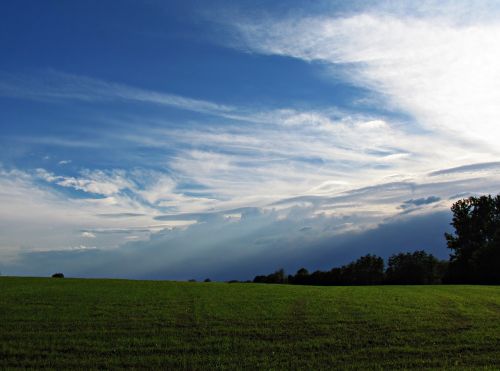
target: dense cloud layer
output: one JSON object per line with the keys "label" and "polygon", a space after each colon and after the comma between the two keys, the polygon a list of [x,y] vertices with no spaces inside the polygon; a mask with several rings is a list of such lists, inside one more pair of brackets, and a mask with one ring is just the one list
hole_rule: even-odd
{"label": "dense cloud layer", "polygon": [[255,275],[264,273],[283,267],[291,274],[304,265],[310,269],[328,269],[349,262],[364,254],[373,253],[386,257],[397,252],[424,249],[442,258],[448,257],[442,232],[449,230],[449,214],[445,212],[427,214],[416,217],[391,220],[366,231],[335,233],[335,221],[323,217],[311,222],[307,229],[303,227],[305,220],[299,214],[280,221],[274,213],[243,218],[239,221],[228,223],[223,219],[215,218],[205,223],[195,225],[187,231],[165,231],[155,235],[148,241],[131,243],[114,250],[104,250],[80,247],[70,250],[23,253],[15,263],[0,267],[5,274],[26,274],[47,276],[56,271],[63,271],[67,276],[88,277],[110,277],[187,280],[192,278],[201,279],[208,277],[219,280],[239,279],[243,280],[250,279]]}

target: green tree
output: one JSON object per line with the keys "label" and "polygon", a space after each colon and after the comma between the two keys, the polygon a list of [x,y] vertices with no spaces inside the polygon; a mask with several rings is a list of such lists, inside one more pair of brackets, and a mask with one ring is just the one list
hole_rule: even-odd
{"label": "green tree", "polygon": [[362,285],[366,285],[381,284],[384,279],[384,262],[382,258],[375,255],[368,254],[359,258],[355,261],[341,268],[341,279],[345,284]]}
{"label": "green tree", "polygon": [[308,284],[309,282],[309,278],[310,276],[308,270],[305,268],[301,268],[296,272],[295,276],[289,276],[288,278],[288,282],[292,284]]}
{"label": "green tree", "polygon": [[451,208],[453,215],[452,225],[456,231],[452,234],[445,233],[448,247],[453,251],[451,256],[447,280],[453,282],[500,283],[500,194],[495,197],[489,196],[473,197],[457,201]]}
{"label": "green tree", "polygon": [[388,267],[386,271],[386,282],[392,284],[432,284],[441,283],[444,272],[445,262],[441,262],[432,255],[422,250],[411,253],[400,253],[391,256],[388,261]]}

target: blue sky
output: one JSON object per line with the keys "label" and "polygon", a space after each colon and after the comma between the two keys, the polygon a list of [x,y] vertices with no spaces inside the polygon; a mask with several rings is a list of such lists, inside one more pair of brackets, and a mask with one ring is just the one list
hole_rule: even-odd
{"label": "blue sky", "polygon": [[443,258],[447,256],[442,233],[449,228],[449,206],[457,199],[473,194],[498,193],[500,120],[499,21],[500,9],[494,1],[452,2],[319,1],[313,5],[300,2],[153,1],[57,2],[18,1],[0,4],[0,202],[0,269],[4,274],[45,275],[61,270],[70,276],[149,278],[247,278],[282,266],[291,272],[307,263],[309,269],[326,269],[349,261],[364,253],[377,253],[385,257],[394,252],[423,248]]}

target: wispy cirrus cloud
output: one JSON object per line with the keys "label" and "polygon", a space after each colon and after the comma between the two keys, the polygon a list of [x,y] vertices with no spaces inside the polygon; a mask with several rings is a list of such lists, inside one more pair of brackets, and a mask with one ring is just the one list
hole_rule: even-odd
{"label": "wispy cirrus cloud", "polygon": [[[163,171],[144,168],[91,170],[83,169],[77,174],[66,175],[62,169],[50,171],[41,168],[32,173],[20,173],[33,188],[37,188],[36,180],[44,181],[45,185],[75,190],[86,194],[66,203],[69,209],[78,205],[82,213],[73,228],[73,236],[83,229],[99,237],[142,232],[141,240],[161,229],[182,226],[217,215],[227,222],[233,222],[243,214],[234,209],[253,207],[263,210],[280,209],[279,218],[288,218],[289,211],[298,207],[313,218],[310,224],[314,226],[317,215],[338,215],[355,218],[332,229],[337,232],[355,227],[361,230],[376,225],[381,220],[399,214],[405,201],[437,197],[445,201],[459,193],[491,190],[491,181],[475,173],[462,174],[451,182],[440,179],[440,171],[459,162],[492,160],[493,155],[471,150],[464,155],[462,142],[451,142],[444,138],[410,130],[402,123],[390,118],[330,109],[302,110],[287,108],[260,110],[232,107],[236,120],[220,112],[222,120],[191,122],[188,128],[164,124],[161,118],[149,117],[139,125],[133,121],[112,119],[114,125],[94,134],[90,142],[113,143],[115,148],[123,148],[125,159],[134,148],[156,148],[154,162],[163,158]],[[94,100],[105,99],[84,84],[78,88]],[[440,210],[450,206],[444,201],[431,206]],[[159,216],[169,223],[162,225],[154,222]],[[408,209],[413,213],[421,211],[420,204]],[[163,157],[162,148],[169,148],[169,156]],[[149,226],[144,224],[143,215],[152,222]],[[54,187],[50,197],[57,195],[58,189]],[[47,203],[45,195],[39,202]],[[108,245],[116,246],[117,239]],[[240,125],[243,119],[249,124]],[[474,169],[479,165],[467,165]]]}
{"label": "wispy cirrus cloud", "polygon": [[500,172],[500,162],[488,162],[482,163],[472,164],[435,171],[429,174],[432,176],[447,175],[458,175],[480,173],[487,173],[491,172],[496,173]]}
{"label": "wispy cirrus cloud", "polygon": [[[14,258],[22,251],[61,250],[74,246],[85,245],[85,239],[93,238],[93,243],[101,248],[115,248],[128,240],[113,231],[120,230],[134,230],[141,239],[147,238],[153,231],[185,225],[190,223],[176,221],[157,223],[153,217],[160,212],[126,192],[132,183],[123,188],[122,179],[116,179],[111,172],[109,178],[104,178],[103,173],[98,173],[96,178],[92,178],[93,172],[83,171],[84,180],[73,176],[74,189],[84,193],[77,196],[59,190],[70,187],[67,183],[59,189],[53,186],[58,182],[63,181],[66,177],[43,171],[25,171],[0,167],[0,201],[2,205],[0,235],[1,259]],[[100,216],[111,214],[128,216],[115,218]],[[95,233],[96,229],[110,231],[106,234]]]}
{"label": "wispy cirrus cloud", "polygon": [[0,75],[0,96],[47,101],[68,100],[74,100],[88,102],[130,101],[138,103],[147,103],[206,113],[230,114],[232,107],[207,101],[190,98],[178,95],[158,92],[134,87],[124,84],[83,76],[71,74],[50,70],[30,76],[7,74]]}
{"label": "wispy cirrus cloud", "polygon": [[105,196],[110,196],[118,193],[122,190],[131,186],[130,182],[126,179],[125,179],[123,171],[115,170],[110,173],[106,173],[100,170],[88,171],[83,171],[80,177],[56,175],[45,170],[45,169],[40,168],[36,170],[36,175],[47,182],[56,184],[62,187],[71,188],[85,192]]}
{"label": "wispy cirrus cloud", "polygon": [[301,13],[287,17],[263,17],[258,21],[243,18],[232,22],[232,26],[239,36],[238,41],[254,52],[294,57],[309,62],[320,62],[333,76],[366,88],[384,97],[388,107],[404,112],[414,118],[418,126],[448,138],[463,141],[471,146],[475,142],[498,154],[500,108],[497,103],[500,99],[499,91],[496,87],[500,85],[500,73],[497,67],[500,51],[497,36],[500,32],[499,7],[492,2],[473,3],[469,2],[446,4],[432,1],[420,3],[402,2],[400,6],[393,3],[384,2],[377,6],[364,6],[359,12],[330,16],[326,13],[320,16]]}

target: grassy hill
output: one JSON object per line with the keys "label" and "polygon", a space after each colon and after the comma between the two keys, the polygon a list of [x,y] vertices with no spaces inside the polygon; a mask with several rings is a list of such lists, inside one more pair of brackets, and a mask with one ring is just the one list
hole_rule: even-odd
{"label": "grassy hill", "polygon": [[132,367],[140,368],[229,369],[316,369],[433,368],[500,369],[500,287],[484,286],[434,286],[322,287],[273,285],[107,280],[17,278],[2,277],[0,281],[0,368],[24,367],[31,368],[91,368],[102,369]]}

